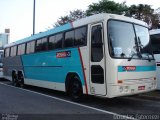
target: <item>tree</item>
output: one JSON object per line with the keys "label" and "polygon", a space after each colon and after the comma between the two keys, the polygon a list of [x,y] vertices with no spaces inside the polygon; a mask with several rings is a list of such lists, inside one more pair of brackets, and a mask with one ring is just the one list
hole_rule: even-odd
{"label": "tree", "polygon": [[131,5],[129,8],[129,15],[135,18],[136,19],[138,19],[146,22],[147,24],[148,22],[149,27],[152,28],[156,27],[158,24],[158,20],[157,16],[158,18],[157,14],[154,14],[154,9],[152,9],[150,5],[142,4],[138,4],[140,5],[135,6],[137,5]]}
{"label": "tree", "polygon": [[156,16],[157,19],[155,20],[159,21],[156,23],[159,24],[155,27],[160,29],[160,7],[156,9],[155,12],[155,13],[157,17]]}
{"label": "tree", "polygon": [[68,23],[72,22],[79,19],[84,18],[86,16],[85,12],[79,9],[72,11],[70,11],[69,15],[63,16],[60,17],[54,25],[54,27],[60,26],[65,24]]}
{"label": "tree", "polygon": [[126,13],[124,12],[128,11],[128,7],[126,6],[126,2],[118,3],[113,2],[115,1],[106,0],[103,0],[99,1],[99,3],[94,3],[90,5],[89,6],[88,10],[86,12],[87,16],[94,14],[101,13],[106,13],[121,14],[119,15]]}

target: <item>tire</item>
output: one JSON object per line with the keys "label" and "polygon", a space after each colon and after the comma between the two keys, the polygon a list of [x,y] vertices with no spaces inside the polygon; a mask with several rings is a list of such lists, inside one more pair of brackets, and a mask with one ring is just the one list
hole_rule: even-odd
{"label": "tire", "polygon": [[25,87],[24,82],[24,78],[22,74],[20,74],[18,79],[18,83],[20,88],[24,88]]}
{"label": "tire", "polygon": [[13,73],[12,78],[12,85],[16,87],[18,86],[18,81],[16,73]]}
{"label": "tire", "polygon": [[79,77],[75,76],[74,75],[73,80],[71,84],[70,94],[71,100],[76,102],[80,102],[82,99],[83,92],[81,83]]}

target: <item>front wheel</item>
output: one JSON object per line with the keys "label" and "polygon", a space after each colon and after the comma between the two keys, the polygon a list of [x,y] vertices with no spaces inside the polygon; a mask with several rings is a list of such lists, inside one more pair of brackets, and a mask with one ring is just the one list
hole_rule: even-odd
{"label": "front wheel", "polygon": [[71,85],[70,94],[72,100],[76,102],[79,102],[82,98],[83,91],[82,90],[82,86],[80,81],[78,77],[76,76],[75,76]]}

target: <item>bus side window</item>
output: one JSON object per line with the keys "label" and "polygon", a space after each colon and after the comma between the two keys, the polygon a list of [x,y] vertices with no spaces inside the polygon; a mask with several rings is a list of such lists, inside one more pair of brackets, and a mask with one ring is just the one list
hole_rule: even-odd
{"label": "bus side window", "polygon": [[50,36],[49,38],[48,49],[51,50],[55,49],[55,34],[54,36]]}
{"label": "bus side window", "polygon": [[59,33],[61,34],[54,35],[50,37],[49,38],[49,43],[48,44],[49,50],[57,49],[62,48],[62,47],[63,33]]}
{"label": "bus side window", "polygon": [[94,62],[100,62],[103,58],[103,50],[102,35],[102,29],[101,25],[96,25],[98,26],[94,26],[92,27],[91,38],[91,61]]}
{"label": "bus side window", "polygon": [[35,41],[32,41],[27,43],[27,48],[26,52],[27,54],[32,53],[36,52],[35,51]]}
{"label": "bus side window", "polygon": [[35,51],[37,52],[41,51],[41,39],[36,41]]}
{"label": "bus side window", "polygon": [[38,40],[37,40],[35,48],[35,51],[38,52],[44,51],[48,50],[48,45],[47,38],[43,38]]}
{"label": "bus side window", "polygon": [[12,57],[16,56],[17,52],[17,46],[13,46],[12,48],[11,46],[11,57]]}
{"label": "bus side window", "polygon": [[18,45],[18,53],[16,54],[21,55],[21,51],[22,45]]}
{"label": "bus side window", "polygon": [[48,50],[48,43],[47,38],[42,38],[41,45],[42,43],[41,47],[41,51],[45,51]]}
{"label": "bus side window", "polygon": [[160,34],[153,34],[155,35],[151,35],[150,37],[153,51],[154,54],[160,54]]}
{"label": "bus side window", "polygon": [[56,49],[61,48],[62,48],[62,43],[63,37],[63,33],[58,34],[56,35],[55,46]]}
{"label": "bus side window", "polygon": [[21,45],[21,55],[25,54],[25,50],[26,44],[25,43]]}
{"label": "bus side window", "polygon": [[5,51],[5,57],[9,57],[10,49],[11,48],[6,48]]}
{"label": "bus side window", "polygon": [[86,45],[87,33],[87,28],[85,27],[81,27],[83,28],[79,28],[75,30],[75,38],[74,45],[77,46],[82,46]]}
{"label": "bus side window", "polygon": [[64,47],[73,47],[74,45],[74,38],[75,40],[74,34],[74,30],[70,31],[69,31],[65,33]]}

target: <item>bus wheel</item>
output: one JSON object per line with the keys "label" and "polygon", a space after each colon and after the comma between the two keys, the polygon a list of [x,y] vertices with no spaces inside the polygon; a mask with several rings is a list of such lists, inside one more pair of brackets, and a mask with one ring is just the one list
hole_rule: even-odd
{"label": "bus wheel", "polygon": [[21,72],[18,79],[19,83],[19,87],[24,88],[24,78]]}
{"label": "bus wheel", "polygon": [[18,86],[18,82],[17,75],[15,72],[12,74],[12,85],[16,87]]}
{"label": "bus wheel", "polygon": [[71,99],[76,102],[79,102],[82,98],[82,94],[83,94],[81,82],[80,83],[79,77],[75,76],[74,76],[71,86],[70,93]]}

